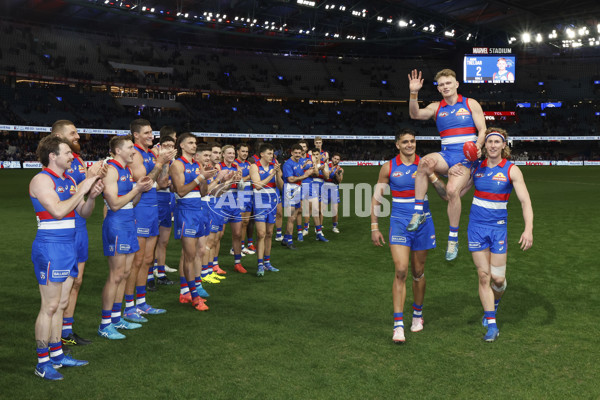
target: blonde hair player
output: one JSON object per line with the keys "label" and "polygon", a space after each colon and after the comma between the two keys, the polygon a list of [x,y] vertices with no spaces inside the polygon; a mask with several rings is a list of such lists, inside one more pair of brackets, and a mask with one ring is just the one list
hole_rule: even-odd
{"label": "blonde hair player", "polygon": [[[493,343],[500,333],[496,322],[496,310],[507,286],[506,269],[508,240],[507,233],[507,204],[512,190],[514,190],[521,204],[525,225],[519,241],[522,251],[528,250],[533,245],[533,211],[530,197],[521,170],[507,159],[510,155],[510,150],[507,144],[507,132],[499,128],[490,128],[486,130],[484,151],[486,156],[484,160],[475,164],[471,177],[465,189],[476,186],[469,218],[468,233],[469,246],[479,277],[479,295],[484,311],[482,325],[488,329],[482,340]],[[451,169],[450,174],[461,173],[459,169]]]}

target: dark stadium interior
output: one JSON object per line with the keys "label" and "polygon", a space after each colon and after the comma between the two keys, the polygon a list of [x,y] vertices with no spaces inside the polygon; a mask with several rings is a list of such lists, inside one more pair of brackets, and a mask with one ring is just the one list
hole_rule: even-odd
{"label": "dark stadium interior", "polygon": [[[427,80],[419,98],[427,103],[440,97],[430,80],[437,71],[450,65],[458,71],[463,56],[476,46],[512,47],[518,58],[516,84],[463,84],[459,92],[480,101],[485,111],[516,111],[516,118],[493,121],[514,136],[577,136],[598,135],[600,124],[598,97],[600,75],[598,46],[562,48],[552,41],[539,44],[507,43],[508,38],[524,30],[547,32],[570,23],[597,27],[600,8],[599,2],[530,1],[525,4],[514,1],[356,1],[343,10],[327,1],[310,2],[250,1],[203,2],[154,0],[126,2],[108,0],[32,1],[10,0],[2,5],[0,53],[0,124],[48,126],[58,119],[71,119],[78,127],[126,129],[130,120],[138,116],[150,119],[156,128],[169,123],[181,131],[324,135],[389,135],[398,127],[410,127],[426,137],[438,134],[433,122],[412,121],[408,116],[406,73],[414,68],[422,69]],[[583,146],[571,145],[566,158],[598,157],[598,143]],[[362,144],[356,152],[349,143],[339,146],[345,157],[366,158],[370,150]],[[547,109],[542,117],[539,108],[516,108],[517,103],[561,102],[563,107]],[[399,17],[415,23],[415,28],[400,29],[395,23]],[[442,25],[456,33],[451,37],[438,34]],[[100,150],[84,147],[89,156],[103,154]],[[7,144],[16,133],[4,132],[2,138]],[[424,30],[432,24],[437,26],[438,33]],[[248,19],[246,24],[235,22],[234,16]],[[550,157],[560,156],[550,143]],[[19,150],[20,158],[29,152],[27,146]],[[91,144],[95,139],[88,136],[81,141]],[[16,158],[11,151],[1,159]],[[202,17],[208,11],[215,15]]]}

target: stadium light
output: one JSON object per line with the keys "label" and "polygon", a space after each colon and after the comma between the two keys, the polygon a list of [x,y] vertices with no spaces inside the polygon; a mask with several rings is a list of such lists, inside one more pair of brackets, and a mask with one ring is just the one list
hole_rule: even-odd
{"label": "stadium light", "polygon": [[407,27],[408,25],[408,23],[406,21],[402,20],[401,19],[398,23],[400,28],[401,27]]}
{"label": "stadium light", "polygon": [[538,33],[535,38],[536,42],[538,43],[542,42],[543,39],[541,34]]}
{"label": "stadium light", "polygon": [[568,28],[566,30],[567,37],[570,39],[573,39],[575,37],[575,33],[572,29]]}
{"label": "stadium light", "polygon": [[528,33],[523,33],[521,37],[523,43],[530,43],[531,39],[531,35]]}

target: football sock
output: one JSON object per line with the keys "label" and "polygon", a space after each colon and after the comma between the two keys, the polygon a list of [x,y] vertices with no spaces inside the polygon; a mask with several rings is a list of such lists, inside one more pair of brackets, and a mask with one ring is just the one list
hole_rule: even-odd
{"label": "football sock", "polygon": [[241,254],[234,254],[234,264],[241,264],[241,258],[242,258]]}
{"label": "football sock", "polygon": [[121,320],[121,313],[122,303],[114,303],[113,306],[111,314],[111,323],[116,324]]}
{"label": "football sock", "polygon": [[413,308],[413,318],[422,318],[422,305],[418,305],[415,303],[414,302],[412,306]]}
{"label": "football sock", "polygon": [[484,311],[484,316],[488,323],[488,328],[492,328],[491,327],[495,328],[497,327],[496,322],[495,311]]}
{"label": "football sock", "polygon": [[322,235],[322,225],[316,225],[316,231],[317,235]]}
{"label": "football sock", "polygon": [[336,228],[338,226],[338,222],[333,222],[333,228]]}
{"label": "football sock", "polygon": [[253,239],[252,237],[248,237],[247,239],[247,243],[248,247],[253,246]]}
{"label": "football sock", "polygon": [[60,361],[64,358],[64,354],[62,348],[62,344],[60,341],[56,343],[49,343],[49,345],[50,359],[55,362],[59,362]]}
{"label": "football sock", "polygon": [[150,266],[148,270],[147,282],[151,282],[154,281],[154,276],[153,269],[154,271],[154,266]]}
{"label": "football sock", "polygon": [[495,311],[497,312],[498,307],[501,300],[502,299],[496,299],[494,303],[495,303]]}
{"label": "football sock", "polygon": [[158,265],[157,268],[157,277],[161,278],[166,276],[165,266],[163,265]]}
{"label": "football sock", "polygon": [[423,199],[417,200],[419,199],[415,199],[415,203],[414,208],[415,213],[421,214],[423,213],[423,209],[424,201]]}
{"label": "football sock", "polygon": [[45,347],[47,348],[36,348],[37,355],[38,359],[38,364],[42,364],[46,363],[50,361],[49,354],[49,348]]}
{"label": "football sock", "polygon": [[291,243],[292,241],[292,235],[290,235],[286,234],[285,236],[284,234],[284,238],[283,242],[287,244],[287,243]]}
{"label": "football sock", "polygon": [[216,257],[214,257],[213,262],[213,266],[218,266],[218,256]]}
{"label": "football sock", "polygon": [[146,287],[144,286],[136,286],[136,306],[140,305],[144,305],[146,302]]}
{"label": "football sock", "polygon": [[282,236],[282,228],[276,228],[276,237],[278,238]]}
{"label": "football sock", "polygon": [[72,333],[72,327],[74,320],[73,316],[69,318],[63,318],[62,331],[61,336],[66,338],[67,337]]}
{"label": "football sock", "polygon": [[101,319],[100,329],[104,329],[105,328],[111,324],[111,310],[102,310]]}
{"label": "football sock", "polygon": [[194,280],[190,281],[187,282],[187,283],[191,293],[192,299],[199,297],[196,288],[196,284]]}
{"label": "football sock", "polygon": [[394,318],[394,329],[400,327],[404,328],[403,317],[403,312],[399,312],[401,313],[395,313],[393,314]]}
{"label": "football sock", "polygon": [[258,264],[259,269],[261,266],[264,266],[263,261],[263,259],[259,259],[257,260]]}
{"label": "football sock", "polygon": [[270,255],[264,255],[264,265],[270,265]]}
{"label": "football sock", "polygon": [[126,302],[125,312],[127,312],[134,308],[135,308],[134,295],[129,295],[125,294],[125,304]]}
{"label": "football sock", "polygon": [[297,232],[300,234],[302,234],[303,228],[302,230],[302,225],[297,225]]}
{"label": "football sock", "polygon": [[213,269],[212,267],[212,263],[208,264],[210,265],[203,265],[202,268],[201,277],[205,277],[211,274]]}
{"label": "football sock", "polygon": [[202,278],[200,276],[196,276],[194,282],[195,280],[195,288],[203,286],[202,285]]}
{"label": "football sock", "polygon": [[450,226],[449,229],[450,230],[449,232],[448,241],[458,241],[458,233],[459,229],[458,225],[457,227]]}
{"label": "football sock", "polygon": [[305,223],[304,224],[304,230],[308,230],[309,228],[309,223],[307,222]]}
{"label": "football sock", "polygon": [[180,294],[183,295],[184,295],[190,291],[185,277],[181,277],[180,275]]}

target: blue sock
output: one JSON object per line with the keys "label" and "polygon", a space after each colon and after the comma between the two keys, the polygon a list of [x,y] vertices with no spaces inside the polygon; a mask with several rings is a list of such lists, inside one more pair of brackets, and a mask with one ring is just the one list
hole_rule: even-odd
{"label": "blue sock", "polygon": [[276,228],[276,237],[278,238],[282,236],[282,228]]}
{"label": "blue sock", "polygon": [[188,283],[188,285],[189,289],[192,296],[192,299],[199,297],[196,288],[196,283],[194,280],[186,282]]}
{"label": "blue sock", "polygon": [[303,229],[302,230],[302,225],[297,225],[297,231],[300,235],[302,233]]}
{"label": "blue sock", "polygon": [[187,284],[186,278],[182,276],[180,276],[180,294],[183,295],[184,295],[189,292],[189,288]]}
{"label": "blue sock", "polygon": [[135,308],[135,306],[134,295],[129,295],[125,294],[125,304],[126,302],[125,312],[127,312]]}
{"label": "blue sock", "polygon": [[213,266],[216,265],[218,265],[218,256],[216,256],[215,258],[214,256],[213,262]]}
{"label": "blue sock", "polygon": [[414,209],[415,213],[422,214],[423,214],[424,199],[423,201],[423,199],[417,200],[419,199],[415,199]]}
{"label": "blue sock", "polygon": [[64,354],[62,348],[62,342],[60,341],[56,343],[49,343],[50,360],[55,361],[55,362],[60,361],[64,358]]}
{"label": "blue sock", "polygon": [[241,254],[234,254],[234,264],[241,264],[241,260],[242,258]]}
{"label": "blue sock", "polygon": [[304,230],[308,230],[309,226],[309,223],[307,222],[305,223],[304,224]]}
{"label": "blue sock", "polygon": [[398,328],[399,327],[404,327],[403,318],[403,314],[402,312],[400,313],[395,313],[393,314],[394,320],[394,329]]}
{"label": "blue sock", "polygon": [[143,286],[136,286],[136,305],[144,305],[146,302],[146,287],[145,285]]}
{"label": "blue sock", "polygon": [[322,234],[322,225],[316,225],[316,231],[318,235],[321,234]]}
{"label": "blue sock", "polygon": [[111,323],[116,324],[121,320],[121,313],[122,303],[114,303],[113,306],[111,314]]}
{"label": "blue sock", "polygon": [[484,316],[488,323],[488,328],[497,328],[496,321],[495,311],[484,311]]}
{"label": "blue sock", "polygon": [[418,305],[415,303],[414,302],[412,306],[413,308],[413,318],[422,318],[422,305]]}
{"label": "blue sock", "polygon": [[264,255],[264,264],[266,265],[270,265],[270,255]]}
{"label": "blue sock", "polygon": [[258,259],[257,262],[258,260],[258,265],[259,267],[263,266],[263,259]]}
{"label": "blue sock", "polygon": [[50,361],[49,354],[49,348],[47,347],[45,348],[36,348],[37,355],[38,359],[38,364],[44,364]]}
{"label": "blue sock", "polygon": [[148,271],[147,282],[151,282],[154,281],[154,266],[150,266]]}
{"label": "blue sock", "polygon": [[458,225],[457,227],[450,226],[449,229],[449,234],[448,241],[458,241],[458,233],[459,229]]}
{"label": "blue sock", "polygon": [[497,312],[498,307],[501,300],[502,299],[496,299],[495,302],[495,311]]}
{"label": "blue sock", "polygon": [[111,310],[102,310],[101,319],[100,329],[104,329],[105,328],[111,324]]}
{"label": "blue sock", "polygon": [[74,320],[73,316],[69,318],[63,318],[62,332],[61,335],[64,338],[68,337],[72,332],[72,327]]}
{"label": "blue sock", "polygon": [[333,228],[336,228],[338,226],[338,222],[333,222]]}
{"label": "blue sock", "polygon": [[284,238],[283,242],[287,244],[287,243],[291,243],[292,241],[292,235],[290,235],[286,234],[285,236],[284,234]]}
{"label": "blue sock", "polygon": [[253,246],[253,239],[252,237],[248,237],[247,239],[247,243],[248,247]]}

